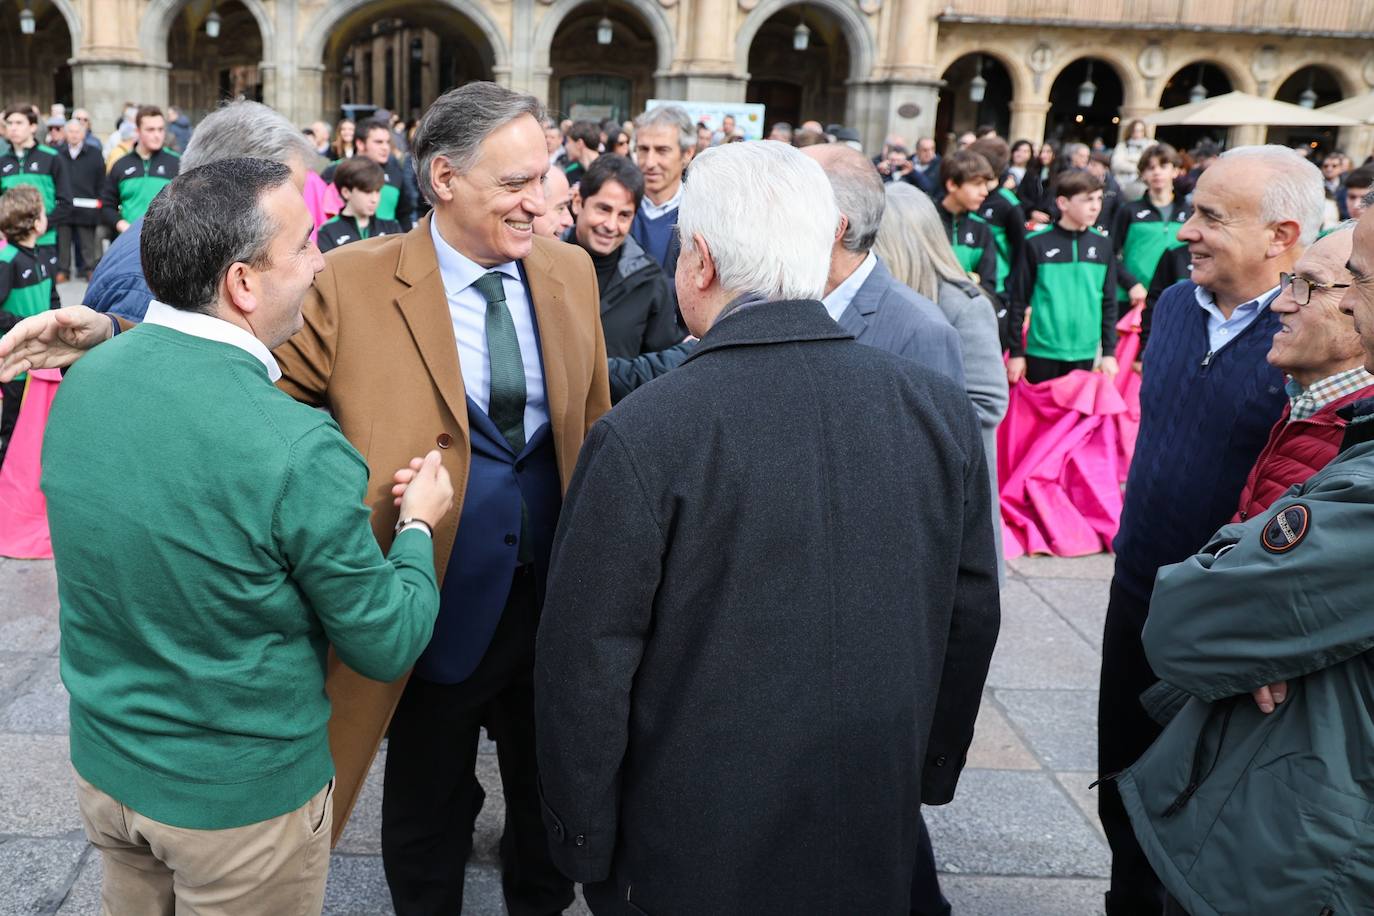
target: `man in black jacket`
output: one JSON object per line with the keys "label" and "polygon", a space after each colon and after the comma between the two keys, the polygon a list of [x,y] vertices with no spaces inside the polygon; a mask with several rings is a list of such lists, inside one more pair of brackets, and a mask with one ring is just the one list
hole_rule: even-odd
{"label": "man in black jacket", "polygon": [[683,340],[685,334],[678,325],[668,280],[657,262],[628,234],[644,192],[644,176],[628,158],[608,153],[595,160],[582,178],[576,198],[576,220],[571,239],[589,253],[596,269],[601,303],[601,317],[608,358],[629,358],[670,348]]}
{"label": "man in black jacket", "polygon": [[71,197],[65,204],[60,204],[57,212],[58,234],[58,259],[57,278],[59,283],[74,274],[78,261],[73,255],[73,243],[75,239],[83,276],[88,279],[101,258],[101,241],[98,235],[100,220],[100,196],[106,174],[101,149],[86,142],[88,131],[81,121],[72,118],[64,127],[64,142],[57,150],[58,166],[66,175]]}
{"label": "man in black jacket", "polygon": [[684,365],[631,395],[594,425],[582,448],[561,514],[536,650],[536,733],[545,820],[556,864],[583,887],[594,913],[907,913],[920,805],[950,802],[967,750],[1000,619],[988,484],[977,420],[958,385],[906,358],[860,344],[831,320],[821,302],[839,209],[820,166],[783,143],[746,143],[713,148],[699,156],[682,202],[678,295],[688,326],[702,340]]}

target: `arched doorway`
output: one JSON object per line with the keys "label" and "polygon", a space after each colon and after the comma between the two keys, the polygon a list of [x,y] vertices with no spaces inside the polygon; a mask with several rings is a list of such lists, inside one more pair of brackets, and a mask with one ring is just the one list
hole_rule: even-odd
{"label": "arched doorway", "polygon": [[[1343,99],[1344,93],[1338,78],[1331,70],[1321,66],[1307,66],[1298,70],[1281,83],[1275,95],[1277,100],[1312,108],[1319,108]],[[1268,129],[1268,142],[1296,147],[1304,146],[1316,155],[1321,155],[1335,148],[1338,129],[1333,127],[1303,128],[1276,127]]]}
{"label": "arched doorway", "polygon": [[[1173,74],[1166,83],[1158,103],[1161,109],[1168,109],[1233,91],[1233,83],[1225,71],[1217,65],[1210,62],[1200,61],[1185,66]],[[1222,145],[1227,139],[1227,128],[1198,126],[1162,126],[1156,130],[1156,139],[1170,144],[1181,151],[1190,149],[1203,139],[1210,139]]]}
{"label": "arched doorway", "polygon": [[384,108],[409,121],[418,119],[433,100],[447,90],[471,81],[492,79],[494,54],[480,26],[444,3],[381,3],[361,6],[345,16],[331,29],[324,47],[324,112],[332,120],[342,116],[341,106]]}
{"label": "arched doorway", "polygon": [[[0,0],[0,104],[6,106],[23,103],[36,104],[45,117],[52,103],[63,103],[70,114],[73,101],[71,69],[67,62],[73,55],[73,43],[68,23],[61,10],[50,0],[33,0],[27,8],[32,16],[33,33],[28,35],[21,27],[21,15],[26,6],[16,0]],[[40,130],[40,141],[45,131]]]}
{"label": "arched doorway", "polygon": [[939,103],[936,116],[936,137],[954,137],[984,125],[995,127],[1000,136],[1007,138],[1010,126],[1010,105],[1013,99],[1013,88],[1010,73],[997,58],[980,52],[959,57],[941,76],[945,84],[939,93]]}
{"label": "arched doorway", "polygon": [[546,98],[551,112],[576,120],[602,121],[609,118],[621,122],[631,119],[644,110],[647,101],[655,95],[654,75],[660,59],[660,49],[651,25],[638,9],[626,3],[586,3],[569,10],[558,23],[549,47],[550,82]]}
{"label": "arched doorway", "polygon": [[1049,97],[1051,106],[1047,117],[1046,138],[1065,142],[1072,141],[1090,144],[1099,137],[1109,147],[1119,134],[1120,110],[1124,97],[1122,81],[1115,68],[1105,60],[1098,58],[1080,58],[1065,66],[1052,85]]}
{"label": "arched doorway", "polygon": [[797,125],[807,120],[817,120],[823,125],[846,122],[848,101],[847,83],[852,71],[852,53],[842,21],[825,6],[791,5],[777,11],[761,24],[749,45],[747,66],[750,78],[746,88],[746,101],[765,105],[764,124],[769,125],[781,121]]}
{"label": "arched doorway", "polygon": [[181,9],[172,22],[167,37],[166,54],[170,64],[168,102],[195,121],[214,110],[222,100],[241,98],[263,101],[263,85],[261,65],[264,58],[264,43],[257,19],[241,0],[193,0]]}

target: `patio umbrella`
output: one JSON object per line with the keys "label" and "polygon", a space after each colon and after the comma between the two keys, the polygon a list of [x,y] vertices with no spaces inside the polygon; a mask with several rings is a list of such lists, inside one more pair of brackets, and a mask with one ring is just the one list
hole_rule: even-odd
{"label": "patio umbrella", "polygon": [[1363,123],[1374,124],[1374,91],[1366,94],[1345,99],[1339,102],[1324,106],[1316,111],[1328,115],[1338,115],[1354,118]]}
{"label": "patio umbrella", "polygon": [[1308,109],[1301,106],[1236,91],[1164,110],[1144,118],[1147,123],[1159,126],[1242,126],[1257,125],[1273,127],[1342,127],[1359,125],[1361,121],[1347,115],[1331,113],[1332,105],[1321,109]]}

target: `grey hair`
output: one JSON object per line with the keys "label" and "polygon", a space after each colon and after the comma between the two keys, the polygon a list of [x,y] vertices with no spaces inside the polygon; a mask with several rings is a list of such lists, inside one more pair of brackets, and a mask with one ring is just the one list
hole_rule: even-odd
{"label": "grey hair", "polygon": [[542,125],[547,113],[543,106],[534,96],[516,92],[493,82],[477,81],[448,91],[435,100],[421,119],[412,143],[420,192],[432,205],[437,203],[430,175],[432,163],[439,157],[446,159],[457,174],[461,175],[471,170],[479,158],[481,145],[492,133],[523,116],[529,116]]}
{"label": "grey hair", "polygon": [[1256,181],[1263,189],[1260,201],[1260,218],[1267,224],[1292,220],[1298,222],[1300,230],[1299,242],[1305,246],[1315,241],[1323,225],[1325,209],[1325,185],[1320,169],[1300,153],[1281,145],[1270,144],[1238,147],[1221,154],[1221,160],[1245,160],[1262,165],[1270,171],[1270,177]]}
{"label": "grey hair", "polygon": [[840,215],[831,186],[820,166],[794,147],[776,142],[726,144],[706,150],[693,160],[691,181],[685,183],[678,222],[683,258],[695,254],[697,235],[707,242],[721,288],[732,296],[755,295],[770,300],[820,299],[829,273],[830,254]]}
{"label": "grey hair", "polygon": [[838,153],[825,159],[823,168],[830,181],[840,213],[846,217],[847,225],[841,240],[842,247],[849,252],[865,253],[872,248],[881,224],[886,204],[883,183],[872,163],[858,150],[853,153]]}
{"label": "grey hair", "polygon": [[1365,194],[1361,200],[1361,205],[1367,209],[1373,207],[1374,207],[1374,189],[1372,189]]}
{"label": "grey hair", "polygon": [[895,182],[885,187],[887,207],[877,234],[874,250],[897,280],[929,299],[938,301],[941,282],[964,283],[970,278],[956,258],[935,206],[928,194],[905,182]]}
{"label": "grey hair", "polygon": [[288,166],[298,163],[307,168],[319,156],[310,141],[282,115],[271,108],[255,101],[241,100],[229,102],[207,116],[197,125],[180,163],[179,171],[185,172],[210,163],[231,158],[251,158],[271,160]]}
{"label": "grey hair", "polygon": [[679,135],[679,147],[684,153],[696,147],[696,126],[687,111],[679,105],[660,105],[639,115],[633,122],[636,134],[640,131],[648,128],[665,127],[676,128]]}

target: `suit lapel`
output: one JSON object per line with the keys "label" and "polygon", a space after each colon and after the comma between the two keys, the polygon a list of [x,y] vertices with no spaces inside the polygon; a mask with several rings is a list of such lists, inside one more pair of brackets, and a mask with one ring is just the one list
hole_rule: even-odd
{"label": "suit lapel", "polygon": [[452,323],[447,304],[447,297],[430,233],[429,221],[433,216],[427,216],[416,229],[406,235],[397,269],[397,278],[410,287],[395,299],[423,360],[440,394],[457,422],[464,440],[470,441],[466,396]]}
{"label": "suit lapel", "polygon": [[880,276],[882,266],[880,261],[870,273],[840,317],[838,323],[842,329],[858,338],[868,327],[870,315],[874,313],[886,289]]}
{"label": "suit lapel", "polygon": [[[568,428],[566,420],[569,401],[568,373],[563,348],[568,342],[576,339],[569,324],[564,285],[553,273],[550,259],[541,246],[541,240],[537,239],[530,254],[523,262],[541,344],[542,363],[549,414],[557,443],[559,434]],[[583,431],[578,429],[577,434],[579,441]]]}

